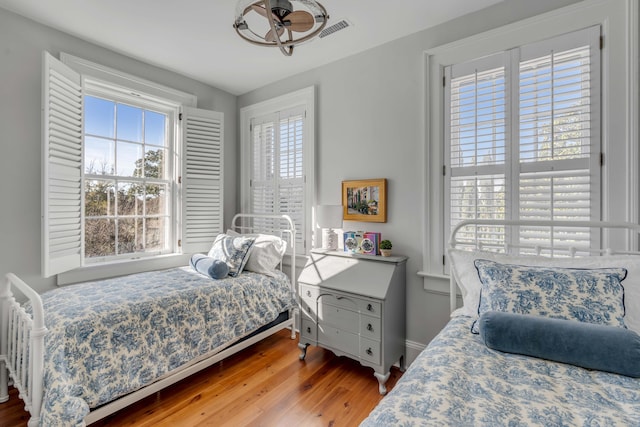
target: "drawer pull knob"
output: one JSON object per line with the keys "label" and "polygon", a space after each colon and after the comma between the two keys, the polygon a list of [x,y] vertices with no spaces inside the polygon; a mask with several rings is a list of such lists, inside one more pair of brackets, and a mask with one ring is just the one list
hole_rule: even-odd
{"label": "drawer pull knob", "polygon": [[367,354],[371,356],[373,353],[372,349],[370,348],[369,347],[366,351]]}
{"label": "drawer pull knob", "polygon": [[373,311],[373,306],[370,304],[367,305],[367,310],[369,311]]}
{"label": "drawer pull knob", "polygon": [[311,333],[311,328],[309,327],[307,327],[307,333],[311,334],[309,333]]}
{"label": "drawer pull knob", "polygon": [[372,325],[369,323],[367,326],[367,330],[370,331],[374,330],[373,329]]}
{"label": "drawer pull knob", "polygon": [[311,293],[308,289],[306,293],[308,297],[311,297]]}

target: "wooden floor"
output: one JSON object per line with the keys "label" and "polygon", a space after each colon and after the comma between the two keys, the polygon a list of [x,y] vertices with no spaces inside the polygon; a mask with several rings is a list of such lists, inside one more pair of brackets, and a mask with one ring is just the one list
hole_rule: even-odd
{"label": "wooden floor", "polygon": [[[381,399],[373,370],[344,357],[338,357],[329,351],[315,347],[309,347],[305,361],[298,360],[297,340],[290,340],[290,331],[284,330],[250,347],[243,351],[98,422],[93,426],[357,426]],[[28,416],[17,397],[15,390],[11,389],[10,401],[0,405],[0,427],[26,426]],[[401,373],[395,366],[387,385],[389,390],[394,386]]]}

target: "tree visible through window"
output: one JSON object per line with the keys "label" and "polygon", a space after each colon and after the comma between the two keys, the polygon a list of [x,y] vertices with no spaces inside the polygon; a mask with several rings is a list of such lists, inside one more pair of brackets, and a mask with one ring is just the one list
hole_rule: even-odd
{"label": "tree visible through window", "polygon": [[94,96],[85,96],[84,101],[84,210],[85,258],[107,257],[144,252],[161,252],[167,249],[170,241],[170,217],[171,207],[169,169],[168,163],[170,147],[167,134],[168,116],[163,113]]}

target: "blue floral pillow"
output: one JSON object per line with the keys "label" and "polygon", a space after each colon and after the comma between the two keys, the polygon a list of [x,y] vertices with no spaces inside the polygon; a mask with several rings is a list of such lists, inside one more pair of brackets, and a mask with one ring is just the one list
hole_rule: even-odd
{"label": "blue floral pillow", "polygon": [[211,249],[208,253],[208,257],[220,260],[226,263],[229,268],[228,276],[235,277],[241,273],[249,258],[249,254],[256,237],[234,236],[230,236],[226,234],[219,234],[216,238]]}
{"label": "blue floral pillow", "polygon": [[[488,260],[478,259],[474,261],[482,285],[478,315],[488,311],[496,311],[544,316],[551,318],[570,320],[621,327],[625,327],[623,318],[625,313],[624,302],[624,289],[621,282],[625,279],[628,271],[624,268],[581,269],[535,267],[518,265],[502,264]],[[472,332],[478,333],[477,321],[473,323]]]}

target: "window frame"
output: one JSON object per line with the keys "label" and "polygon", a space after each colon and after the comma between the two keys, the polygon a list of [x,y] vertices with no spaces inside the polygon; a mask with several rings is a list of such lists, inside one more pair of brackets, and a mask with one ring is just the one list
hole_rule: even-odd
{"label": "window frame", "polygon": [[[599,161],[601,151],[600,130],[600,103],[601,99],[600,76],[600,56],[599,41],[601,26],[592,26],[583,29],[510,49],[460,64],[455,64],[444,67],[445,79],[444,102],[444,163],[445,167],[444,190],[444,217],[445,223],[443,241],[447,238],[453,224],[451,218],[451,183],[454,177],[462,176],[471,179],[474,175],[480,178],[489,178],[497,174],[503,181],[504,220],[520,220],[527,201],[520,198],[521,183],[529,176],[547,173],[559,179],[563,172],[575,177],[582,171],[587,170],[590,184],[589,200],[590,206],[588,217],[577,218],[583,221],[600,221],[600,209],[601,165]],[[563,53],[585,46],[589,46],[589,109],[589,156],[569,159],[547,159],[531,162],[521,160],[521,142],[524,137],[520,132],[522,100],[521,77],[521,64],[546,57],[551,53]],[[501,159],[487,165],[481,163],[470,166],[452,165],[451,150],[451,115],[453,84],[454,79],[469,77],[475,73],[481,75],[485,73],[495,74],[497,70],[501,71],[503,86],[502,95],[504,115],[502,122],[503,130]],[[504,243],[517,246],[525,234],[512,233],[507,228]],[[589,247],[599,247],[601,237],[596,233],[589,233]],[[531,229],[521,228],[520,233],[531,233]],[[552,204],[551,208],[561,208],[561,204]],[[480,87],[474,87],[474,94],[480,91]],[[550,111],[553,119],[557,119],[554,111]],[[555,79],[552,83],[554,88],[558,83]]]}
{"label": "window frame", "polygon": [[[639,218],[638,176],[639,152],[637,145],[638,127],[637,113],[638,105],[637,93],[639,84],[636,78],[638,68],[638,5],[631,1],[594,1],[572,5],[426,50],[423,55],[424,66],[423,95],[424,124],[423,133],[425,141],[423,179],[423,269],[417,273],[423,278],[426,291],[448,294],[448,286],[436,279],[449,279],[444,250],[449,240],[442,237],[444,217],[443,207],[445,202],[443,167],[444,163],[443,76],[445,66],[489,55],[497,51],[506,50],[595,25],[603,27],[604,47],[602,53],[602,89],[601,122],[602,146],[605,161],[602,170],[602,191],[601,216],[604,220],[637,222]],[[638,247],[638,239],[630,233],[603,232],[602,246]],[[624,186],[614,184],[624,182]]]}
{"label": "window frame", "polygon": [[[129,105],[134,107],[163,113],[167,115],[166,156],[166,179],[152,179],[148,181],[164,181],[167,185],[168,198],[170,205],[166,214],[170,222],[166,228],[168,232],[168,241],[163,250],[136,252],[104,256],[86,257],[86,247],[83,251],[83,265],[87,266],[143,258],[147,258],[176,253],[178,248],[176,247],[178,231],[176,222],[180,202],[177,197],[176,172],[180,166],[175,164],[178,158],[175,153],[179,146],[179,139],[177,134],[180,106],[176,104],[160,103],[132,94],[124,94],[121,87],[110,87],[103,83],[95,87],[89,79],[85,79],[83,97],[89,96],[104,99],[115,103]],[[84,187],[87,180],[99,179],[127,181],[129,177],[122,177],[116,174],[112,175],[91,175],[88,179],[84,159],[81,178]],[[85,212],[82,217],[83,229],[87,218]],[[147,178],[139,179],[134,178],[133,181],[142,181],[147,182]],[[116,212],[113,216],[119,216]]]}
{"label": "window frame", "polygon": [[305,117],[303,151],[303,168],[304,184],[303,217],[304,230],[300,230],[303,243],[297,250],[299,256],[308,254],[311,247],[313,227],[311,213],[315,198],[315,173],[314,169],[315,159],[315,87],[312,86],[251,105],[244,107],[240,109],[241,172],[240,176],[241,212],[251,213],[251,170],[253,162],[251,158],[252,150],[251,146],[252,138],[251,124],[253,120],[283,111],[301,108],[305,111]]}

